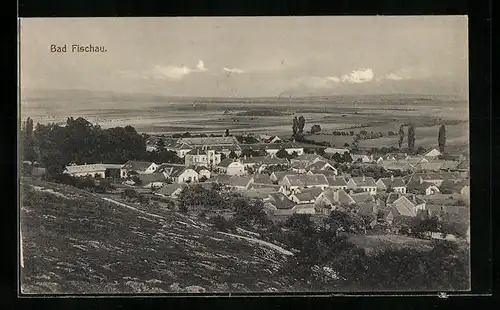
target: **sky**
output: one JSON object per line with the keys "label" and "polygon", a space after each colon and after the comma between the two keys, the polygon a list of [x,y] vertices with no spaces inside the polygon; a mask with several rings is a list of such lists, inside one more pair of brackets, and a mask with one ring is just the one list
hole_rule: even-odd
{"label": "sky", "polygon": [[[171,96],[297,96],[318,95],[400,93],[425,94],[466,94],[468,86],[468,67],[467,16],[346,16],[315,17],[224,17],[114,18],[60,18],[48,19],[38,18],[20,19],[20,59],[21,87],[28,89],[81,89],[93,91],[105,91],[149,93]],[[103,53],[71,53],[72,44],[102,46],[107,50]],[[67,45],[68,53],[51,53],[50,46],[54,44],[60,46]]]}

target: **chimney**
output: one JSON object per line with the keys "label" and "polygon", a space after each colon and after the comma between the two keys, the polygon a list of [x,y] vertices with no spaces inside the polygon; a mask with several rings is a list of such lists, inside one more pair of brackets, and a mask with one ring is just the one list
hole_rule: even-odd
{"label": "chimney", "polygon": [[337,190],[335,191],[334,192],[334,193],[333,197],[336,202],[340,201],[339,200],[339,191]]}
{"label": "chimney", "polygon": [[366,179],[365,175],[363,175],[363,179],[361,180],[366,181]]}
{"label": "chimney", "polygon": [[354,193],[353,189],[350,189],[349,194],[350,195],[354,194]]}
{"label": "chimney", "polygon": [[333,178],[334,182],[336,179],[336,175],[334,173]]}
{"label": "chimney", "polygon": [[419,179],[419,183],[422,184],[423,183],[423,179],[420,175]]}
{"label": "chimney", "polygon": [[391,173],[391,181],[394,181],[394,177]]}

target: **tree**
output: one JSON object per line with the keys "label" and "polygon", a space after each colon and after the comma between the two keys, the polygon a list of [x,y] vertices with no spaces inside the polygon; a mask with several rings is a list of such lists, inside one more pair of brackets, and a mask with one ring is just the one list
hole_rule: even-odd
{"label": "tree", "polygon": [[399,149],[401,149],[404,138],[404,134],[405,134],[403,129],[403,125],[401,125],[398,133],[399,137],[398,143]]}
{"label": "tree", "polygon": [[305,118],[302,116],[301,115],[298,119],[298,131],[299,133],[303,133],[304,128],[305,124]]}
{"label": "tree", "polygon": [[281,148],[276,154],[277,157],[280,158],[287,158],[289,155],[287,151],[283,148]]}
{"label": "tree", "polygon": [[412,152],[414,151],[415,143],[415,128],[414,124],[410,124],[409,128],[408,129],[408,149]]}
{"label": "tree", "polygon": [[160,138],[157,142],[157,145],[158,149],[162,150],[163,149],[165,148],[165,143],[163,139],[164,138]]}
{"label": "tree", "polygon": [[313,134],[321,131],[321,129],[320,125],[313,125],[311,128],[311,133],[313,133]]}
{"label": "tree", "polygon": [[344,152],[343,155],[343,162],[349,163],[353,161],[353,160],[351,156],[349,153],[350,152]]}
{"label": "tree", "polygon": [[231,134],[229,134],[229,129],[226,129],[225,132],[225,137],[227,137]]}
{"label": "tree", "polygon": [[363,220],[357,215],[350,212],[346,212],[337,210],[333,210],[325,221],[325,225],[336,235],[342,231],[350,233],[356,233],[362,231],[364,224]]}
{"label": "tree", "polygon": [[441,153],[443,153],[445,148],[446,140],[446,128],[444,124],[442,124],[439,129],[438,140],[439,149]]}
{"label": "tree", "polygon": [[345,142],[344,147],[349,148],[350,146],[347,142],[346,144]]}
{"label": "tree", "polygon": [[298,118],[296,117],[294,117],[293,122],[292,128],[293,132],[293,136],[295,137],[295,136],[299,131]]}
{"label": "tree", "polygon": [[229,158],[234,159],[238,158],[238,155],[233,151],[235,150],[231,150],[231,151],[228,156]]}
{"label": "tree", "polygon": [[226,153],[222,153],[220,154],[221,158],[221,161],[227,158],[228,157],[224,154]]}

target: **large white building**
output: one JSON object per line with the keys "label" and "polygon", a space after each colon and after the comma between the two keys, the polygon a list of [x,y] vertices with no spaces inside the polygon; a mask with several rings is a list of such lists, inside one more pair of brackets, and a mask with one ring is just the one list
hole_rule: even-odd
{"label": "large white building", "polygon": [[84,165],[70,165],[66,166],[64,171],[63,172],[63,173],[68,174],[75,177],[90,177],[105,178],[106,176],[106,166],[103,164],[86,164]]}
{"label": "large white building", "polygon": [[194,165],[195,166],[200,166],[213,167],[218,165],[221,161],[221,154],[216,152],[215,150],[210,149],[207,147],[197,147],[189,152],[184,156],[185,160],[185,165],[188,166]]}

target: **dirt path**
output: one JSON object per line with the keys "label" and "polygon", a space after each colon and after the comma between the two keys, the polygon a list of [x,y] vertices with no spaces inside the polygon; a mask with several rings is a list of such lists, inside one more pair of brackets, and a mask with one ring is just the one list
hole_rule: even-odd
{"label": "dirt path", "polygon": [[293,256],[294,254],[291,252],[283,248],[276,245],[259,239],[251,238],[233,234],[221,232],[218,232],[218,233],[238,238],[244,239],[248,241],[260,244],[268,247],[281,253],[285,255]]}
{"label": "dirt path", "polygon": [[109,198],[103,197],[99,197],[104,200],[115,204],[121,206],[135,211],[140,213],[154,217],[163,219],[163,217],[156,214],[149,213],[138,209],[134,207],[128,205],[114,200]]}

